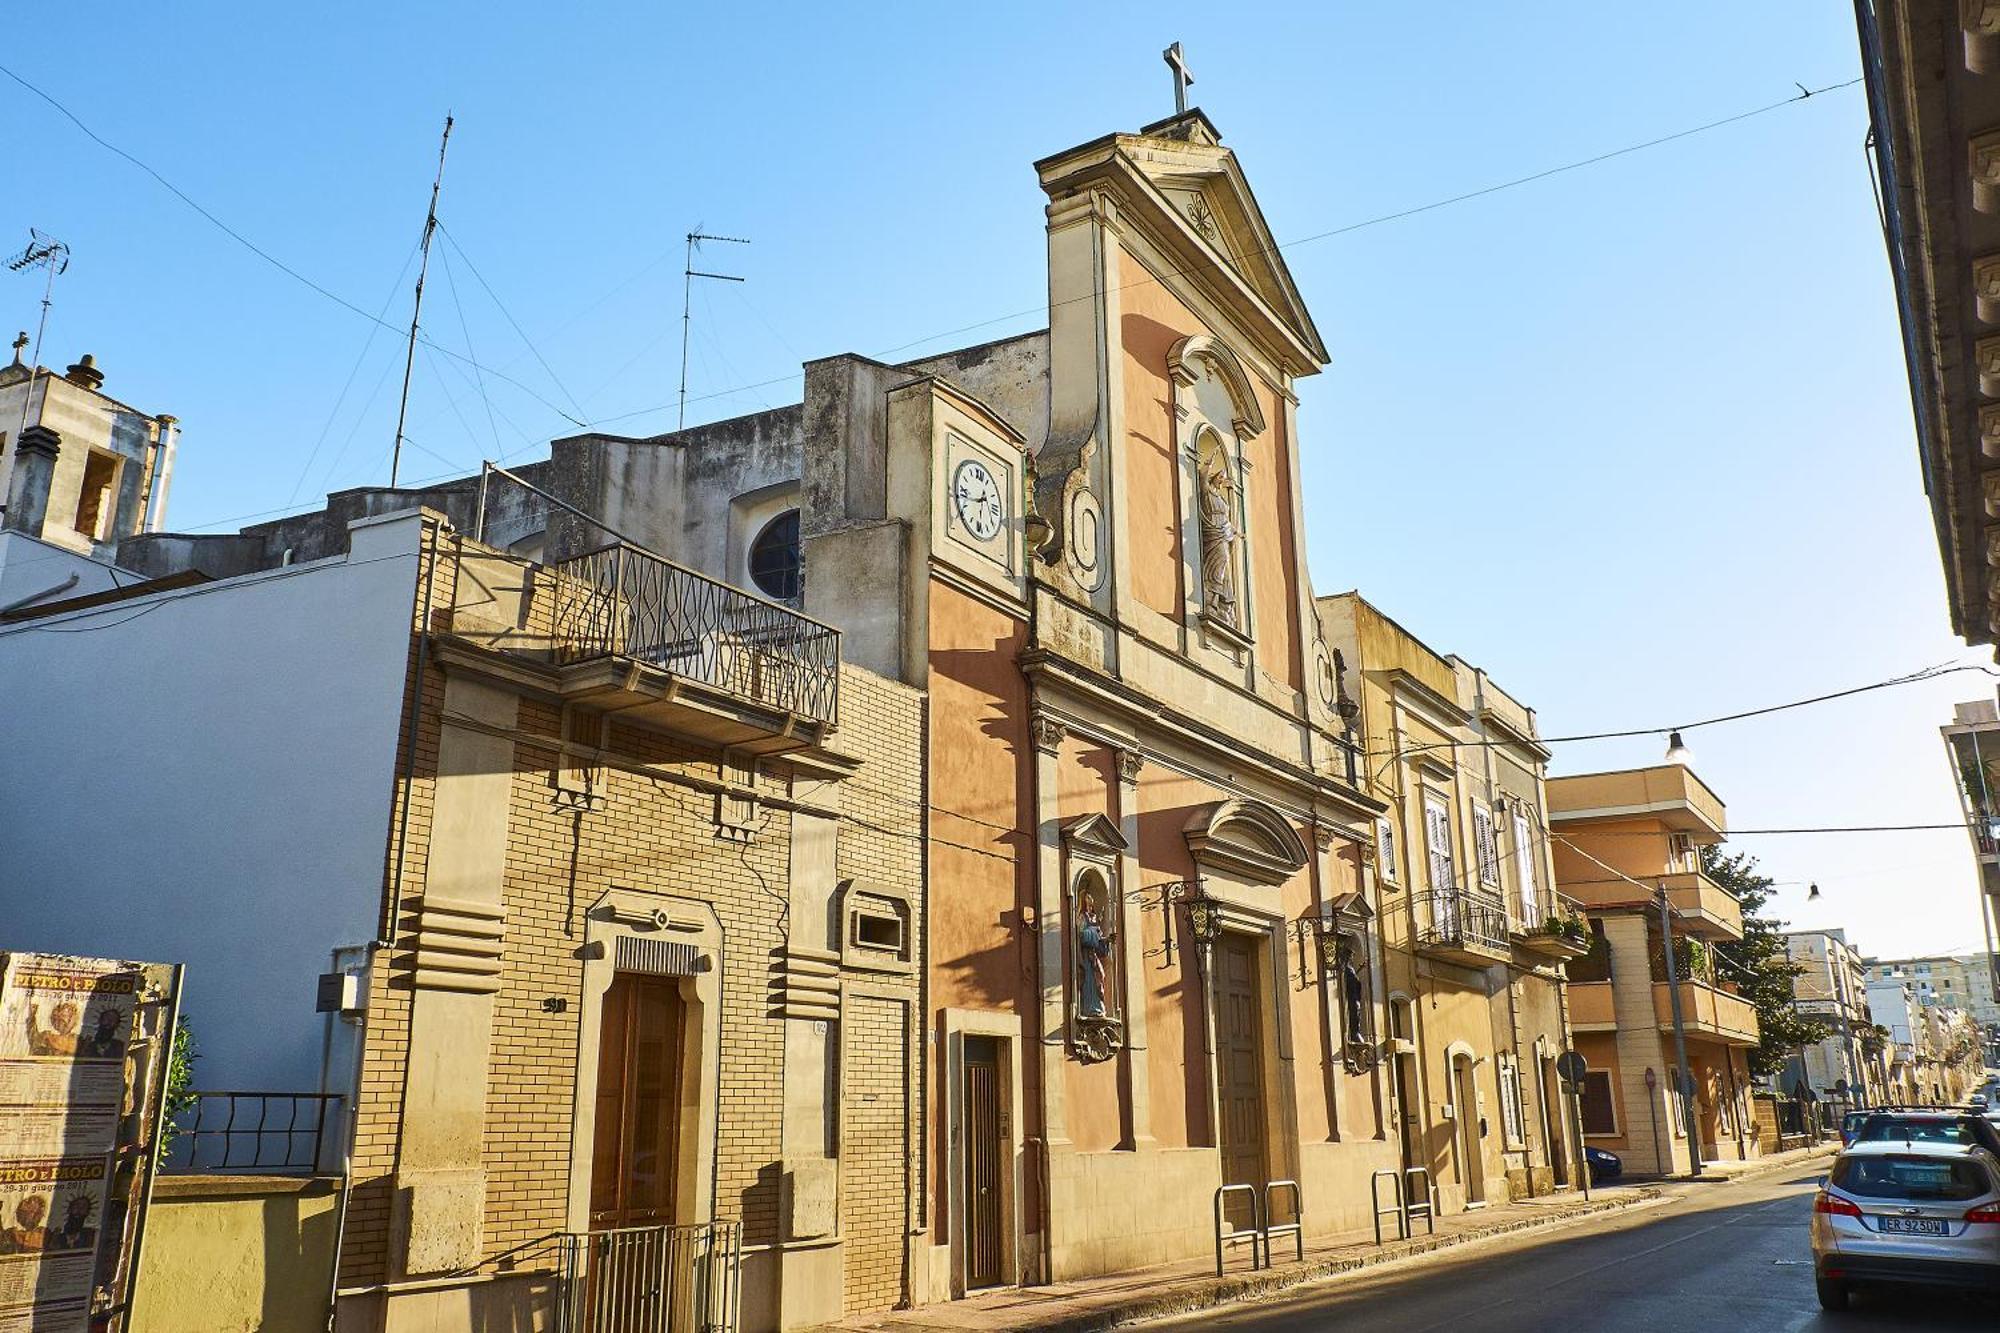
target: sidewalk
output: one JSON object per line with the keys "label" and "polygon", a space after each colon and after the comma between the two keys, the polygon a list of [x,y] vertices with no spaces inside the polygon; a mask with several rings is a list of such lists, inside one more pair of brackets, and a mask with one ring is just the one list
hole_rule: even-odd
{"label": "sidewalk", "polygon": [[[1695,1183],[1686,1178],[1594,1188],[1589,1202],[1572,1192],[1469,1211],[1438,1220],[1435,1235],[1419,1229],[1413,1239],[1374,1245],[1372,1230],[1337,1233],[1307,1244],[1305,1261],[1287,1261],[1291,1252],[1280,1239],[1273,1268],[1251,1272],[1247,1246],[1231,1250],[1229,1273],[1216,1277],[1212,1257],[1040,1287],[993,1289],[960,1301],[940,1303],[914,1310],[857,1316],[819,1331],[880,1330],[890,1333],[924,1333],[941,1330],[1042,1330],[1048,1333],[1092,1333],[1137,1321],[1188,1313],[1270,1295],[1286,1289],[1510,1233],[1562,1227],[1589,1218],[1659,1203],[1670,1197],[1667,1187]],[[1837,1145],[1822,1145],[1753,1161],[1727,1163],[1713,1173],[1718,1183],[1797,1165],[1831,1153]]]}
{"label": "sidewalk", "polygon": [[1704,1163],[1701,1177],[1684,1174],[1663,1178],[1648,1178],[1642,1183],[1657,1184],[1725,1183],[1738,1178],[1833,1156],[1841,1149],[1838,1140],[1828,1140],[1816,1144],[1747,1161],[1721,1160]]}

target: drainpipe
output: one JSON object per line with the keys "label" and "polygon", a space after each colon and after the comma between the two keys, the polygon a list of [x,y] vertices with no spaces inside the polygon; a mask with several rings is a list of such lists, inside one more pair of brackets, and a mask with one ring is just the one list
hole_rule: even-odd
{"label": "drainpipe", "polygon": [[162,528],[177,445],[177,420],[172,414],[160,414],[154,418],[153,460],[146,499],[143,508],[142,531],[157,532]]}

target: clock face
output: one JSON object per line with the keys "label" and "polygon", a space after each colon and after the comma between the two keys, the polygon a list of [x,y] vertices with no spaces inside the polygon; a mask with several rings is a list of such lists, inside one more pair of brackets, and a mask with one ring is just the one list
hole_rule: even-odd
{"label": "clock face", "polygon": [[959,465],[954,474],[952,486],[952,499],[961,522],[978,541],[989,541],[1000,532],[1005,516],[1005,510],[1001,490],[988,468],[979,460],[966,460]]}

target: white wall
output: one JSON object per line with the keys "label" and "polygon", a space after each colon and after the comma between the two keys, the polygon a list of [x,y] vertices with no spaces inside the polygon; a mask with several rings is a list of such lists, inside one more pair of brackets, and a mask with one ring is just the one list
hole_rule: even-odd
{"label": "white wall", "polygon": [[[54,602],[98,593],[122,584],[129,585],[143,580],[141,576],[13,530],[0,532],[0,611],[20,600],[31,598],[36,602]],[[64,587],[72,573],[78,582]]]}
{"label": "white wall", "polygon": [[357,522],[349,555],[0,629],[0,946],[187,963],[184,1005],[200,1050],[198,1088],[316,1090],[323,1025],[314,1012],[315,982],[336,946],[366,942],[376,934],[421,524],[413,513]]}

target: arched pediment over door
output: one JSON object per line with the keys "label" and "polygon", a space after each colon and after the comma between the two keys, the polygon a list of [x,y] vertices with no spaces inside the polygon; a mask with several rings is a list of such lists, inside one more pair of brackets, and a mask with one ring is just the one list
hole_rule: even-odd
{"label": "arched pediment over door", "polygon": [[1199,871],[1218,872],[1244,883],[1260,885],[1280,885],[1306,865],[1310,853],[1302,837],[1279,811],[1259,801],[1237,798],[1214,803],[1197,809],[1185,827],[1184,836]]}

